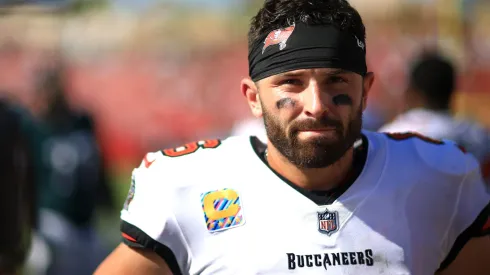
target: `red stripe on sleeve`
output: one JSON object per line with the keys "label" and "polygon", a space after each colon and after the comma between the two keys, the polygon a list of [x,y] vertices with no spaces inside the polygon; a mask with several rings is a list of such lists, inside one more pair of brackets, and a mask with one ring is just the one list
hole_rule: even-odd
{"label": "red stripe on sleeve", "polygon": [[122,233],[122,237],[126,239],[127,240],[132,241],[130,242],[135,242],[136,244],[137,240],[130,236],[125,233]]}

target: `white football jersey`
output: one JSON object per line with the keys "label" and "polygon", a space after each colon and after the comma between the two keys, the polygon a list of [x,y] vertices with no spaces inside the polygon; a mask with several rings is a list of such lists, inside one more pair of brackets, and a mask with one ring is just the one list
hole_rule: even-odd
{"label": "white football jersey", "polygon": [[414,131],[426,136],[437,139],[449,139],[464,147],[478,159],[482,164],[486,161],[490,161],[490,132],[476,123],[467,120],[457,119],[446,113],[433,111],[420,108],[409,111],[398,116],[391,122],[383,126],[378,130],[381,132],[401,132]]}
{"label": "white football jersey", "polygon": [[[449,264],[462,245],[454,243],[464,243],[473,236],[487,233],[490,194],[483,182],[475,159],[450,142],[441,143],[418,137],[364,132],[365,157],[356,179],[323,203],[313,199],[313,192],[296,187],[273,171],[261,157],[260,144],[255,137],[234,137],[222,141],[212,140],[188,144],[182,147],[148,154],[139,168],[134,170],[130,193],[121,213],[123,241],[130,246],[151,249],[164,258],[175,274],[321,274],[400,274],[433,275],[436,270]],[[471,226],[472,235],[461,233]]]}

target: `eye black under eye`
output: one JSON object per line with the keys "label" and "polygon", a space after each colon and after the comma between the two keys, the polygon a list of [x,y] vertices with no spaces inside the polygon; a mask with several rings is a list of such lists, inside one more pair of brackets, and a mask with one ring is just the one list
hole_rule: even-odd
{"label": "eye black under eye", "polygon": [[345,94],[340,94],[335,96],[334,96],[332,100],[335,105],[350,105],[352,104],[352,100],[351,97]]}

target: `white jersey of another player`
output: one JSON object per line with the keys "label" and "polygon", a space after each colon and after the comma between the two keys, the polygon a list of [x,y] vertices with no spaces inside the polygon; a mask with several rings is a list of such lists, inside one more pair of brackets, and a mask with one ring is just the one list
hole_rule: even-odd
{"label": "white jersey of another player", "polygon": [[[390,135],[364,131],[362,144],[357,151],[353,180],[327,193],[309,191],[298,187],[281,177],[268,166],[263,156],[264,145],[255,137],[240,137],[191,143],[179,148],[148,154],[139,168],[134,171],[130,193],[121,214],[124,242],[131,247],[144,247],[154,251],[164,258],[175,274],[327,274],[431,274],[449,264],[469,238],[490,233],[487,227],[490,195],[481,178],[477,162],[472,156],[463,152],[451,142],[441,142],[411,135]],[[471,234],[462,234],[469,227]]]}

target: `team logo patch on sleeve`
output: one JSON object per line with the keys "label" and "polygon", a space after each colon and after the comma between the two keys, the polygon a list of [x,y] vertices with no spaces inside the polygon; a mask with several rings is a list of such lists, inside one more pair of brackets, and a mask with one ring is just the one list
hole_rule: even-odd
{"label": "team logo patch on sleeve", "polygon": [[318,214],[318,228],[319,232],[326,234],[329,236],[338,231],[339,225],[338,212],[336,211],[331,212],[327,209],[323,212],[316,213]]}
{"label": "team logo patch on sleeve", "polygon": [[211,191],[201,194],[201,200],[205,223],[209,232],[215,232],[230,229],[244,224],[245,222],[242,211],[241,199],[239,195],[235,190],[229,189],[222,189],[220,190]]}

